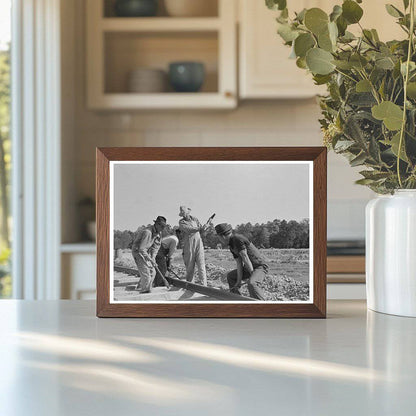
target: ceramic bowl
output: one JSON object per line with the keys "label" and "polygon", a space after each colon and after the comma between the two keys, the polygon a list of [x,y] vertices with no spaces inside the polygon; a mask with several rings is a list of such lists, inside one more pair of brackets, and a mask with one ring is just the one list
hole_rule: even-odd
{"label": "ceramic bowl", "polygon": [[167,91],[167,76],[165,71],[158,69],[144,68],[140,68],[130,72],[128,79],[128,91],[135,93],[159,93]]}
{"label": "ceramic bowl", "polygon": [[157,15],[158,4],[158,0],[117,0],[115,4],[115,12],[116,16],[123,17],[148,17]]}
{"label": "ceramic bowl", "polygon": [[205,68],[203,63],[197,62],[187,62],[174,62],[169,65],[169,80],[172,87],[176,92],[196,92],[200,90],[204,82],[205,78]]}

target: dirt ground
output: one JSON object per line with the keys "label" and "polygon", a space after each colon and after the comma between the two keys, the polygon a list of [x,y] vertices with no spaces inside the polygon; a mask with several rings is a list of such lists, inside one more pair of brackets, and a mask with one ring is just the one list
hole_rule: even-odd
{"label": "dirt ground", "polygon": [[[263,289],[266,296],[266,300],[283,301],[305,301],[309,299],[309,249],[260,249],[269,260],[269,272],[263,283]],[[226,276],[227,272],[236,268],[236,264],[229,250],[207,249],[205,252],[205,257],[207,273],[207,282],[208,286],[214,287],[225,290],[229,290]],[[130,250],[122,250],[119,258],[114,261],[116,265],[125,267],[136,268],[136,266]],[[182,258],[182,251],[178,250],[175,255],[172,269],[182,279],[185,275],[185,267]],[[245,284],[241,289],[241,294],[249,297],[247,287]],[[195,283],[199,283],[197,277],[195,277]]]}

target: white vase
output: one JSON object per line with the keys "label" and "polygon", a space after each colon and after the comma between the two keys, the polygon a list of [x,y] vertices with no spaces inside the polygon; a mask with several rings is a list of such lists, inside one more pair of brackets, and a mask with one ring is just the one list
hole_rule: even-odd
{"label": "white vase", "polygon": [[416,190],[397,190],[394,195],[380,196],[370,201],[366,208],[366,276],[367,302],[368,308],[377,312],[403,316],[416,317]]}

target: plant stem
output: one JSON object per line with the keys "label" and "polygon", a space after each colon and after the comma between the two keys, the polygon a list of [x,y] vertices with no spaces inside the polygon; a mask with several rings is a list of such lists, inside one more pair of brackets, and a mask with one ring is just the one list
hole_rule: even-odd
{"label": "plant stem", "polygon": [[409,34],[408,51],[406,63],[406,70],[404,78],[404,100],[403,111],[402,124],[400,132],[400,136],[398,152],[397,161],[397,171],[398,181],[401,189],[403,187],[400,170],[400,159],[402,152],[406,122],[407,100],[407,86],[409,78],[409,71],[412,53],[413,48],[414,26],[414,6],[415,0],[410,0],[410,27]]}
{"label": "plant stem", "polygon": [[343,75],[351,80],[356,83],[357,83],[357,80],[347,74],[343,72],[337,68],[335,68],[335,71]]}
{"label": "plant stem", "polygon": [[380,99],[379,101],[378,93],[373,84],[369,78],[363,67],[362,66],[362,71],[360,71],[360,74],[363,78],[364,79],[368,81],[371,87],[372,94],[378,104],[380,104]]}

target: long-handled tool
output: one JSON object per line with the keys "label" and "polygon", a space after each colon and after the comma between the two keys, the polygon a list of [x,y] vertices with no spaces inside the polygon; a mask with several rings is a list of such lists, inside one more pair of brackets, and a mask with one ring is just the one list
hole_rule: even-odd
{"label": "long-handled tool", "polygon": [[149,259],[155,269],[159,274],[162,279],[164,284],[167,288],[168,289],[170,289],[170,285],[168,281],[167,281],[165,277],[162,273],[154,260],[149,257]]}
{"label": "long-handled tool", "polygon": [[168,272],[173,274],[177,279],[182,280],[172,269],[168,269]]}
{"label": "long-handled tool", "polygon": [[205,224],[204,227],[210,224],[215,217],[216,215],[216,213],[212,214],[214,215],[211,215]]}

